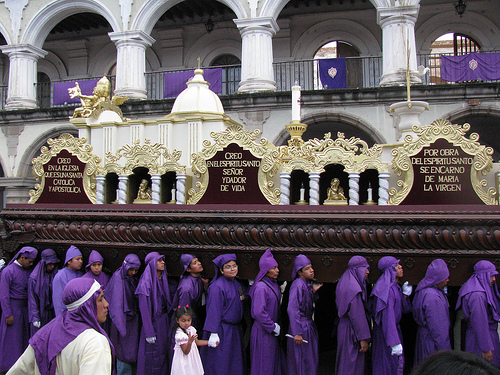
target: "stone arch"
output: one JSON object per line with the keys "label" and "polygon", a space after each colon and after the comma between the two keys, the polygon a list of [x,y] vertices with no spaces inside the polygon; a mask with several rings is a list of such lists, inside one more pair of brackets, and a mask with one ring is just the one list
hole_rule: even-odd
{"label": "stone arch", "polygon": [[0,23],[0,33],[4,38],[8,45],[11,45],[12,43],[11,35],[2,23]]}
{"label": "stone arch", "polygon": [[108,43],[106,45],[93,55],[92,59],[89,61],[88,70],[90,77],[100,77],[106,74],[116,62],[116,57],[117,53],[114,43]]}
{"label": "stone arch", "polygon": [[299,60],[312,58],[318,49],[325,44],[333,40],[341,40],[350,43],[359,51],[361,56],[381,55],[381,47],[379,42],[369,30],[357,22],[343,19],[335,19],[320,22],[311,27],[302,34],[293,48],[292,55],[294,58]]}
{"label": "stone arch", "polygon": [[57,55],[50,51],[48,53],[44,58],[39,60],[37,66],[38,71],[47,74],[51,81],[63,79],[67,78],[67,72],[66,67],[61,59]]}
{"label": "stone arch", "polygon": [[184,63],[187,67],[192,67],[197,66],[197,56],[201,57],[203,67],[204,66],[208,66],[213,59],[222,54],[231,54],[237,57],[241,60],[241,38],[239,32],[235,29],[220,29],[202,37],[187,51]]}
{"label": "stone arch", "polygon": [[32,142],[30,146],[26,148],[26,152],[22,156],[20,160],[17,175],[17,177],[26,177],[31,178],[33,177],[32,170],[32,159],[39,156],[41,147],[44,146],[49,138],[58,138],[61,134],[65,133],[69,133],[76,137],[78,136],[78,130],[74,126],[70,125],[61,125],[52,128],[41,134]]}
{"label": "stone arch", "polygon": [[[431,44],[439,37],[448,33],[462,33],[475,39],[481,47],[481,50],[492,50],[498,43],[498,35],[500,35],[500,29],[493,23],[485,17],[471,11],[466,18],[457,18],[454,12],[449,11],[437,14],[430,18],[419,27],[415,32],[417,43],[417,50],[421,53],[429,53]],[[454,20],[454,22],[449,22],[443,23],[443,19],[450,20]],[[493,40],[496,36],[497,40]]]}
{"label": "stone arch", "polygon": [[[169,9],[182,1],[183,0],[149,0],[142,5],[137,14],[132,20],[130,30],[141,30],[147,34],[150,35],[159,18]],[[241,0],[216,0],[227,6],[236,14],[237,18],[247,18],[249,15]]]}
{"label": "stone arch", "polygon": [[37,47],[42,48],[44,41],[51,30],[63,19],[74,14],[85,12],[89,12],[96,13],[104,17],[110,25],[113,31],[121,31],[120,22],[110,10],[100,2],[93,0],[63,0],[50,3],[44,7],[32,18],[24,29],[22,34],[20,43],[33,45]]}
{"label": "stone arch", "polygon": [[[301,122],[309,126],[313,126],[314,123],[322,123],[330,121],[339,122],[358,129],[362,132],[365,133],[371,137],[376,144],[384,144],[387,142],[384,137],[379,131],[362,119],[353,115],[344,113],[320,112],[305,115],[302,117]],[[284,145],[289,137],[289,133],[284,128],[278,135],[273,143],[278,146]],[[337,138],[337,134],[332,134],[332,139]],[[350,137],[347,133],[345,137]]]}

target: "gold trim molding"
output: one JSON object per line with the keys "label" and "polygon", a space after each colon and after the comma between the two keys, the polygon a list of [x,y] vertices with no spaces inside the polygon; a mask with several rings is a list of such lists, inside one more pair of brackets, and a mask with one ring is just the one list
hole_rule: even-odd
{"label": "gold trim molding", "polygon": [[493,167],[493,148],[482,145],[478,142],[479,136],[477,133],[471,133],[469,138],[464,137],[470,129],[470,125],[466,123],[462,125],[452,123],[445,119],[437,119],[429,125],[421,126],[414,125],[411,130],[418,136],[414,141],[412,135],[406,135],[404,139],[404,145],[392,150],[392,168],[396,175],[402,179],[398,180],[396,184],[398,188],[392,188],[388,191],[390,196],[389,201],[389,205],[398,205],[404,200],[411,190],[414,180],[414,173],[411,160],[411,156],[417,155],[424,147],[428,147],[438,139],[444,139],[455,146],[459,146],[464,152],[474,157],[471,169],[471,183],[475,192],[482,201],[488,205],[493,205],[497,204],[496,197],[496,190],[492,187],[487,188],[487,181],[483,178]]}
{"label": "gold trim molding", "polygon": [[261,130],[256,129],[252,131],[243,129],[242,125],[232,121],[223,132],[211,132],[214,143],[208,140],[203,140],[203,150],[192,155],[191,167],[194,175],[199,180],[195,184],[195,188],[188,189],[188,197],[187,204],[195,204],[202,198],[206,191],[209,183],[209,175],[206,161],[212,158],[217,152],[221,151],[230,144],[234,143],[247,150],[254,156],[261,159],[258,175],[259,188],[262,193],[269,202],[275,205],[280,203],[280,192],[279,188],[275,188],[273,178],[278,171],[279,165],[277,157],[278,153],[275,146],[264,138],[260,138],[258,144],[256,141],[257,137],[261,135]]}

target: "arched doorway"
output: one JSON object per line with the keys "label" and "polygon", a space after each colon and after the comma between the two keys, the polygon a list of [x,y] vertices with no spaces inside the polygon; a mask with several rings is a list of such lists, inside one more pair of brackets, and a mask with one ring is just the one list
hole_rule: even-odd
{"label": "arched doorway", "polygon": [[237,92],[239,84],[241,80],[241,62],[239,58],[231,54],[224,54],[215,58],[210,64],[210,66],[223,68],[222,77],[222,95],[228,95]]}

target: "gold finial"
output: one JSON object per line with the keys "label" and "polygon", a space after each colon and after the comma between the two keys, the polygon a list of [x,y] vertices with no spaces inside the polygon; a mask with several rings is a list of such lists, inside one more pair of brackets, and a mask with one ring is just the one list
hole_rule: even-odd
{"label": "gold finial", "polygon": [[199,57],[197,58],[198,64],[198,69],[202,68],[201,67],[201,58]]}
{"label": "gold finial", "polygon": [[[407,58],[406,77],[407,95],[407,99],[409,107],[410,107],[411,97],[411,89],[410,68],[410,46],[409,35],[407,35],[406,42],[407,47],[406,50]],[[405,38],[404,30],[403,31],[403,42]]]}

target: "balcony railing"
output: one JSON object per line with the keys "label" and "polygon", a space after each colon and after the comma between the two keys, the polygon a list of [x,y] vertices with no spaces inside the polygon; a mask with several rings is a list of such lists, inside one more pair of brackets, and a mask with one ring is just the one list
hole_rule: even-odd
{"label": "balcony railing", "polygon": [[[274,73],[277,91],[290,91],[292,86],[297,83],[305,90],[322,90],[327,88],[322,86],[319,76],[318,60],[303,60],[290,62],[278,62],[273,64]],[[383,70],[382,57],[346,57],[346,84],[348,89],[359,88],[374,88],[379,86]],[[165,98],[165,73],[193,72],[193,68],[192,69],[178,70],[151,72],[145,74],[147,92],[149,100],[161,100]],[[443,84],[449,83],[441,80],[440,75],[441,54],[417,55],[417,64],[429,67],[430,72],[421,78],[424,85]],[[216,67],[222,69],[222,82],[220,95],[230,95],[237,92],[241,78],[241,65],[228,65]],[[38,83],[37,88],[39,106],[44,108],[70,104],[54,104],[54,84],[65,81]],[[5,102],[7,89],[5,86],[0,86],[0,105],[2,109]],[[112,84],[114,90],[115,77],[109,77]],[[81,83],[85,80],[75,80]],[[74,82],[75,78],[67,81]]]}

